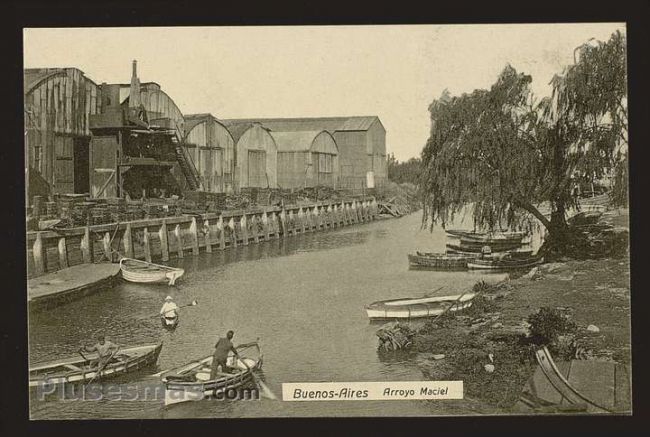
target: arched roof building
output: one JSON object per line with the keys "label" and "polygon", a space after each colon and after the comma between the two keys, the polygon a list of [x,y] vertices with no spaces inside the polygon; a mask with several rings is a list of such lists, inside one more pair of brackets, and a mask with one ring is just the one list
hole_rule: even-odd
{"label": "arched roof building", "polygon": [[278,186],[282,188],[291,188],[310,187],[321,185],[336,187],[338,183],[339,170],[338,155],[338,148],[333,136],[325,130],[315,131],[270,131],[271,135],[275,141],[278,151],[278,161],[277,170]]}

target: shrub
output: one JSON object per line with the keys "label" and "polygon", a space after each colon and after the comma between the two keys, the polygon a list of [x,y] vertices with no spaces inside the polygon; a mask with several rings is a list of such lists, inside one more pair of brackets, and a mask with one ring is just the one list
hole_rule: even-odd
{"label": "shrub", "polygon": [[574,334],[577,330],[577,325],[566,316],[556,309],[545,307],[541,307],[537,313],[529,315],[527,320],[530,325],[531,342],[538,345],[549,345],[556,342],[559,336],[569,334]]}

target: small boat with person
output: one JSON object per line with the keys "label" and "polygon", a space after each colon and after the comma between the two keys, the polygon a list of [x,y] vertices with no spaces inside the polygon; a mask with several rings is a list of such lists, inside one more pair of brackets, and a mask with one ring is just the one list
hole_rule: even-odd
{"label": "small boat with person", "polygon": [[35,388],[42,384],[87,383],[106,379],[141,369],[154,364],[157,360],[162,348],[162,343],[149,344],[126,348],[118,350],[102,368],[94,364],[98,358],[97,352],[81,354],[77,357],[70,357],[30,366],[29,373],[29,388]]}
{"label": "small boat with person", "polygon": [[469,308],[472,304],[472,300],[476,294],[474,293],[463,293],[465,294],[443,296],[416,298],[404,298],[380,301],[372,303],[365,308],[368,316],[371,320],[384,319],[407,319],[438,316],[447,311],[454,312]]}
{"label": "small boat with person", "polygon": [[[240,356],[236,358],[231,352],[228,356],[226,363],[228,372],[218,372],[216,379],[210,379],[213,356],[209,355],[165,372],[166,376],[162,376],[162,381],[165,386],[165,406],[177,403],[225,395],[229,390],[241,388],[255,384],[256,378],[253,372],[262,368],[263,358],[258,341],[235,346]],[[242,352],[255,348],[256,352],[246,355]]]}
{"label": "small boat with person", "polygon": [[129,258],[122,258],[120,261],[120,267],[123,278],[129,282],[140,283],[154,283],[167,282],[170,287],[174,285],[176,280],[184,275],[184,269],[161,265],[135,259]]}
{"label": "small boat with person", "polygon": [[174,314],[172,315],[161,315],[160,317],[162,326],[166,329],[170,330],[174,330],[177,326],[179,322],[179,318],[178,314]]}

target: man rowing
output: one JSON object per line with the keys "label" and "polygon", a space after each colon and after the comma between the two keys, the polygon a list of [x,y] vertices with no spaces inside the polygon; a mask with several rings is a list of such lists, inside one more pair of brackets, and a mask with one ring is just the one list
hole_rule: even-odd
{"label": "man rowing", "polygon": [[177,312],[179,308],[173,300],[171,296],[167,296],[163,305],[160,311],[160,315],[167,318],[174,318],[177,316]]}
{"label": "man rowing", "polygon": [[238,353],[231,340],[232,340],[235,331],[229,330],[225,338],[219,338],[216,344],[211,368],[210,380],[216,379],[218,372],[218,368],[221,367],[223,373],[227,373],[228,366],[227,365],[227,358],[230,351],[234,352],[235,364],[239,357]]}
{"label": "man rowing", "polygon": [[97,338],[98,342],[94,345],[89,347],[85,346],[78,351],[93,352],[97,352],[98,356],[97,360],[90,360],[90,368],[96,367],[99,369],[103,369],[119,348],[118,345],[110,341],[106,340],[104,335],[99,335]]}

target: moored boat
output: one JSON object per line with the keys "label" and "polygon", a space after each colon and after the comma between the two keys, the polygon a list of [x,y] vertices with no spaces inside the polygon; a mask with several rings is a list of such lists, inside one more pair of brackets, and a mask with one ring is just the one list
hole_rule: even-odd
{"label": "moored boat", "polygon": [[[197,400],[222,395],[231,390],[245,387],[254,384],[255,380],[253,372],[262,368],[263,358],[258,341],[236,346],[240,356],[237,360],[231,353],[228,357],[226,363],[229,368],[230,373],[218,372],[216,379],[210,379],[213,356],[211,355],[170,370],[161,378],[165,386],[165,406],[192,400]],[[243,351],[255,348],[258,352],[252,356],[245,356]]]}
{"label": "moored boat", "polygon": [[[447,248],[446,253],[450,255],[464,255],[470,257],[475,258],[481,255],[481,252],[473,249],[468,250],[461,247],[457,245],[447,244]],[[513,257],[530,257],[534,251],[532,249],[524,248],[517,248],[501,252],[493,252],[489,255],[483,255],[486,256],[499,256],[503,254],[508,254]]]}
{"label": "moored boat", "polygon": [[506,244],[491,245],[489,244],[457,244],[447,243],[446,246],[447,253],[467,254],[465,255],[474,254],[482,254],[485,246],[490,247],[490,253],[503,253],[521,250],[527,250],[522,248],[523,245],[519,243],[513,244],[512,243]]}
{"label": "moored boat", "polygon": [[90,381],[99,381],[144,368],[156,362],[162,348],[162,343],[137,346],[118,350],[111,360],[100,370],[96,365],[91,367],[91,362],[99,357],[94,353],[85,353],[81,356],[62,359],[30,366],[29,373],[29,387],[34,388],[42,384],[86,383]]}
{"label": "moored boat", "polygon": [[448,310],[452,312],[459,311],[468,308],[472,305],[472,300],[475,296],[475,293],[467,293],[459,295],[442,296],[418,298],[404,298],[380,301],[372,303],[365,308],[369,319],[407,319],[437,316]]}
{"label": "moored boat", "polygon": [[462,270],[467,269],[467,259],[475,257],[479,255],[477,254],[467,255],[459,254],[431,253],[418,251],[414,254],[408,254],[409,265],[413,268],[419,268],[435,270]]}
{"label": "moored boat", "polygon": [[152,283],[167,282],[170,287],[174,285],[176,280],[184,274],[184,269],[166,266],[130,258],[122,258],[120,261],[120,267],[123,278],[128,281],[138,283]]}
{"label": "moored boat", "polygon": [[507,256],[503,257],[492,257],[478,258],[468,261],[468,269],[485,270],[511,270],[522,269],[532,267],[542,263],[544,258],[539,256],[525,257],[516,257]]}

